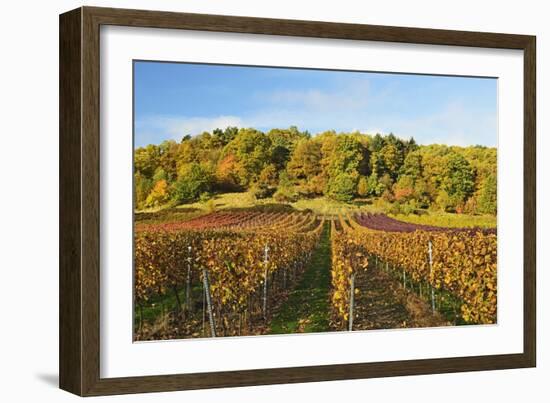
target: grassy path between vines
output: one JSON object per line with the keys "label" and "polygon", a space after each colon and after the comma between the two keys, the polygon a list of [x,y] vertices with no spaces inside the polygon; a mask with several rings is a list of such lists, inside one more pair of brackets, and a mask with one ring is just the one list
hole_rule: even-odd
{"label": "grassy path between vines", "polygon": [[287,300],[275,313],[271,322],[269,334],[275,334],[322,332],[330,330],[329,325],[329,314],[330,308],[329,303],[331,258],[330,225],[326,223],[318,246],[313,253],[311,260],[302,278],[294,290],[292,290]]}

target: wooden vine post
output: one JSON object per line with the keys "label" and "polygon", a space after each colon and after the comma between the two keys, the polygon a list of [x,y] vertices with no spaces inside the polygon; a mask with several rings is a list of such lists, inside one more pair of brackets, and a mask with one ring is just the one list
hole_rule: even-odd
{"label": "wooden vine post", "polygon": [[210,328],[212,337],[216,337],[215,320],[213,313],[211,295],[209,282],[208,271],[207,269],[203,269],[203,282],[208,312]]}
{"label": "wooden vine post", "polygon": [[186,296],[185,305],[187,312],[191,312],[191,271],[192,257],[191,255],[192,251],[192,247],[188,246],[187,270],[186,283]]}
{"label": "wooden vine post", "polygon": [[[429,240],[428,247],[429,262],[430,270],[430,279],[432,281],[433,267],[432,243],[431,240]],[[435,313],[435,301],[434,288],[430,281],[431,295],[432,314],[433,313]]]}
{"label": "wooden vine post", "polygon": [[350,293],[349,314],[349,331],[352,331],[353,329],[354,306],[355,277],[355,273],[351,273],[350,284]]}
{"label": "wooden vine post", "polygon": [[267,244],[266,244],[264,248],[264,279],[263,300],[263,311],[264,319],[267,319],[267,302],[268,280],[268,266],[269,252],[269,248]]}
{"label": "wooden vine post", "polygon": [[203,333],[205,332],[206,322],[206,289],[205,291],[204,286],[203,284],[202,301],[202,329]]}

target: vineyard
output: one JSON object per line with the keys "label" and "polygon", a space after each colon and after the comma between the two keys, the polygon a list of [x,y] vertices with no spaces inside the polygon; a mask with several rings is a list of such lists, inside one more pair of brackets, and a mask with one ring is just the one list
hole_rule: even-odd
{"label": "vineyard", "polygon": [[472,228],[447,228],[406,223],[381,215],[365,214],[326,216],[297,212],[268,212],[246,210],[233,212],[217,212],[181,221],[154,223],[135,223],[134,313],[134,339],[139,340],[254,335],[274,333],[433,326],[496,323],[496,272],[497,230]]}

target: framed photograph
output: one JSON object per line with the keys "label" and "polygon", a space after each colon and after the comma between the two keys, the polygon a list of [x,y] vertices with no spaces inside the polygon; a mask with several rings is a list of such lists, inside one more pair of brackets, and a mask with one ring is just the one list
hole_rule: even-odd
{"label": "framed photograph", "polygon": [[532,367],[536,364],[535,278],[536,270],[535,36],[84,7],[60,15],[60,388],[84,396]]}

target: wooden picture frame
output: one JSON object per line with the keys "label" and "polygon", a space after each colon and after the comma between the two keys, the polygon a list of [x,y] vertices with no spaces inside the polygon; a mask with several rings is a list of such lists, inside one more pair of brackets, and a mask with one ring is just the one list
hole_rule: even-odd
{"label": "wooden picture frame", "polygon": [[[82,7],[60,15],[60,312],[60,388],[84,396],[288,383],[472,371],[533,367],[536,363],[536,145],[536,41],[534,36],[319,22],[103,8]],[[309,37],[507,49],[518,49],[524,51],[524,241],[523,250],[524,302],[523,353],[496,355],[282,368],[115,378],[100,378],[99,252],[100,238],[100,174],[99,119],[100,29],[101,25],[110,25]]]}

